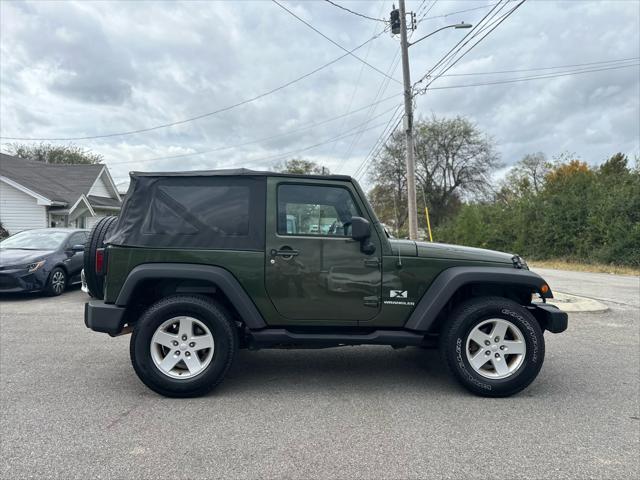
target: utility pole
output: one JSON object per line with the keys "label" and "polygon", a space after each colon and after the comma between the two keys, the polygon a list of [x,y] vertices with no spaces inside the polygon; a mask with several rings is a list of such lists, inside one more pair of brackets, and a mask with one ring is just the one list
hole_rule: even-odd
{"label": "utility pole", "polygon": [[408,203],[409,237],[412,241],[417,239],[417,217],[414,149],[413,126],[412,97],[408,51],[409,44],[407,37],[405,2],[404,0],[399,0],[399,9],[400,31],[402,61],[403,73],[404,95],[405,113],[404,124],[406,139],[406,172]]}

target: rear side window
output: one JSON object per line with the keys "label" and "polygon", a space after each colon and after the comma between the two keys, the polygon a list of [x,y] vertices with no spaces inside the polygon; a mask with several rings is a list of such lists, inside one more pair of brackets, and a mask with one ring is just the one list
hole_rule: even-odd
{"label": "rear side window", "polygon": [[250,200],[250,186],[212,185],[202,189],[197,189],[190,185],[174,185],[168,184],[156,186],[155,198],[144,228],[144,233],[172,235],[197,235],[204,232],[217,236],[247,236],[249,232]]}
{"label": "rear side window", "polygon": [[223,249],[244,250],[264,250],[264,245],[266,181],[264,177],[196,176],[179,175],[163,177],[135,177],[135,188],[128,197],[109,243],[117,245],[168,248]]}

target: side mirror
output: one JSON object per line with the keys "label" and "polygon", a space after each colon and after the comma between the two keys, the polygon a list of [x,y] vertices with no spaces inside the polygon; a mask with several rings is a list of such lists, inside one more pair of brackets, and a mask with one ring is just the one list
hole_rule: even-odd
{"label": "side mirror", "polygon": [[359,241],[361,245],[360,248],[362,253],[369,255],[373,254],[376,248],[374,244],[369,241],[371,234],[371,226],[369,221],[364,218],[355,216],[351,218],[351,235],[352,239]]}
{"label": "side mirror", "polygon": [[351,237],[355,240],[362,241],[368,239],[371,235],[371,229],[370,222],[364,218],[355,216],[351,218],[351,231],[352,229]]}
{"label": "side mirror", "polygon": [[73,245],[71,248],[72,251],[77,252],[84,252],[84,250],[85,246],[81,244],[76,244],[78,245]]}

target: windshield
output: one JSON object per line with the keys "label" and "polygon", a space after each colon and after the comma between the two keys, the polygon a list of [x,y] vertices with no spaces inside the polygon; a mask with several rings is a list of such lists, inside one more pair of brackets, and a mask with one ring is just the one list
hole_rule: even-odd
{"label": "windshield", "polygon": [[38,250],[53,250],[58,248],[64,241],[67,237],[69,233],[57,231],[26,231],[14,235],[0,242],[0,249],[15,249]]}

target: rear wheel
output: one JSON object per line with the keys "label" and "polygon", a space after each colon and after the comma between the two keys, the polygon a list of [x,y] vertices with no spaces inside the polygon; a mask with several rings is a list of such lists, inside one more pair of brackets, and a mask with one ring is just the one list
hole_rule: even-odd
{"label": "rear wheel", "polygon": [[118,217],[116,216],[110,216],[100,219],[94,226],[90,233],[84,249],[84,272],[87,288],[91,296],[102,300],[104,296],[104,276],[96,274],[96,250],[104,247],[104,241],[109,231],[113,228]]}
{"label": "rear wheel", "polygon": [[483,396],[500,397],[512,395],[524,389],[536,378],[543,364],[545,349],[543,332],[532,314],[525,308],[509,299],[497,297],[469,299],[454,310],[440,337],[440,348],[444,361],[460,383],[472,392]]}
{"label": "rear wheel", "polygon": [[136,324],[130,344],[131,361],[138,376],[148,387],[160,394],[171,397],[192,397],[205,394],[222,381],[232,362],[238,348],[237,333],[230,315],[219,305],[206,297],[183,295],[176,295],[164,299],[149,307]]}

